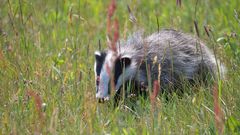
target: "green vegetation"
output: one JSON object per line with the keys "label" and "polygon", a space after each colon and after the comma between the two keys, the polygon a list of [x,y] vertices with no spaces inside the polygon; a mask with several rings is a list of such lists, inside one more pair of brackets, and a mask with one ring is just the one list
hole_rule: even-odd
{"label": "green vegetation", "polygon": [[[173,94],[168,102],[163,96],[159,96],[153,111],[150,100],[138,102],[133,114],[129,109],[119,109],[113,110],[108,104],[97,104],[95,97],[95,82],[93,70],[94,57],[93,52],[98,49],[100,40],[102,48],[106,48],[106,32],[107,8],[110,1],[88,0],[74,0],[70,1],[52,0],[37,0],[33,1],[23,0],[1,0],[0,9],[0,134],[31,134],[35,133],[50,134],[161,134],[217,134],[219,129],[223,129],[223,134],[240,134],[240,92],[239,88],[240,82],[240,4],[239,0],[192,0],[183,0],[181,6],[177,5],[175,0],[146,0],[142,1],[136,0],[129,1],[125,0],[117,1],[117,8],[113,18],[118,18],[120,29],[120,37],[125,38],[134,31],[144,27],[146,34],[154,33],[158,28],[173,28],[197,35],[194,25],[195,20],[198,25],[200,38],[207,42],[210,48],[216,48],[217,57],[222,60],[228,70],[225,80],[219,90],[219,103],[221,107],[221,116],[220,125],[216,124],[212,88],[199,88],[192,93],[190,87],[182,97]],[[137,20],[137,24],[133,24],[129,19],[128,4]],[[211,30],[210,37],[205,33],[204,26]]]}

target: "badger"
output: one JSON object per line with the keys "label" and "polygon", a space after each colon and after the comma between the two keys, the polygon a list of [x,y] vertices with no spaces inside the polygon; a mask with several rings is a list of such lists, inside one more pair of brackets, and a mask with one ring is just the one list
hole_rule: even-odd
{"label": "badger", "polygon": [[[123,85],[130,82],[134,82],[135,89],[146,89],[150,86],[152,86],[154,80],[158,80],[161,91],[169,92],[176,89],[180,89],[184,82],[188,82],[193,85],[199,82],[209,82],[217,76],[218,68],[218,63],[213,54],[203,41],[196,37],[173,29],[164,29],[145,37],[142,30],[130,35],[127,40],[120,40],[116,45],[116,51],[109,49],[102,51],[95,51],[95,62],[94,67],[96,83],[96,97],[99,101],[109,100],[111,88],[113,86],[116,93],[120,92]],[[115,85],[111,85],[112,82]]]}

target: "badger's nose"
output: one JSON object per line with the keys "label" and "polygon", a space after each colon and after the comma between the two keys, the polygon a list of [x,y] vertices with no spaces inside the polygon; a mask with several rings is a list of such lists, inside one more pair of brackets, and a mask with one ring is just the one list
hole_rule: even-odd
{"label": "badger's nose", "polygon": [[98,103],[104,103],[105,101],[109,101],[110,97],[108,96],[104,97],[97,97],[98,101]]}
{"label": "badger's nose", "polygon": [[104,103],[104,98],[99,98],[98,101],[98,103]]}

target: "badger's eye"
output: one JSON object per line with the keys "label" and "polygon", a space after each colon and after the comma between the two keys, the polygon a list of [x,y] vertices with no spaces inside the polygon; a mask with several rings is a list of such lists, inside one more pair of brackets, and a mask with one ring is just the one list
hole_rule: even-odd
{"label": "badger's eye", "polygon": [[96,81],[96,85],[99,85],[100,79],[99,75],[98,77],[97,75]]}

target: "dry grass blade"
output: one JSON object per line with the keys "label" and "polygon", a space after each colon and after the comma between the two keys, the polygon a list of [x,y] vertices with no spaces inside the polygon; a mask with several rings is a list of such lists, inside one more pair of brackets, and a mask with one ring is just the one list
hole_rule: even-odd
{"label": "dry grass blade", "polygon": [[215,126],[217,129],[219,134],[223,134],[224,126],[223,114],[221,108],[219,101],[219,93],[218,86],[216,83],[213,89],[213,93],[214,105],[214,110],[215,122]]}
{"label": "dry grass blade", "polygon": [[158,95],[160,87],[159,81],[157,80],[155,80],[153,86],[153,92],[151,96],[151,101],[152,105],[154,105],[156,100],[156,98]]}
{"label": "dry grass blade", "polygon": [[36,129],[34,130],[34,134],[41,134],[43,126],[44,126],[45,120],[45,115],[43,111],[42,110],[42,105],[44,105],[42,101],[42,99],[39,94],[32,90],[28,90],[26,94],[28,96],[33,98],[36,110],[36,111],[38,114],[39,119],[36,124]]}
{"label": "dry grass blade", "polygon": [[[117,7],[116,2],[116,0],[112,0],[109,6],[108,7],[107,24],[107,34],[108,44],[108,48],[113,51],[113,57],[111,58],[113,62],[115,60],[114,57],[117,56],[117,49],[116,44],[119,39],[119,24],[117,19],[115,18],[113,23],[112,21],[112,17],[114,14]],[[113,78],[112,72],[108,64],[107,63],[106,67],[108,75],[112,78]],[[114,81],[115,80],[111,79],[111,88],[112,94],[115,90]]]}
{"label": "dry grass blade", "polygon": [[1,48],[0,51],[0,60],[3,60],[3,54]]}
{"label": "dry grass blade", "polygon": [[160,29],[158,16],[156,14],[157,25],[157,29],[159,34]]}
{"label": "dry grass blade", "polygon": [[198,26],[197,22],[198,21],[194,20],[194,24],[196,32],[198,37],[200,37]]}
{"label": "dry grass blade", "polygon": [[44,116],[42,110],[41,109],[42,103],[43,103],[41,98],[40,95],[35,92],[31,90],[28,90],[27,92],[27,96],[29,96],[33,98],[34,100],[35,105],[36,109],[36,110],[38,113],[40,119],[42,120]]}
{"label": "dry grass blade", "polygon": [[129,14],[129,19],[132,23],[136,23],[137,21],[136,17],[134,16],[128,4],[127,7]]}
{"label": "dry grass blade", "polygon": [[111,3],[108,8],[108,16],[110,19],[113,15],[116,9],[116,0],[112,0]]}
{"label": "dry grass blade", "polygon": [[206,26],[204,26],[204,29],[208,37],[210,37],[209,30],[210,29]]}
{"label": "dry grass blade", "polygon": [[[107,24],[107,36],[109,39],[109,43],[108,41],[109,45],[108,44],[109,48],[110,49],[116,53],[117,49],[116,48],[116,43],[119,37],[119,30],[118,21],[116,18],[112,27],[112,16],[113,16],[116,9],[116,1],[114,0],[112,0],[111,3],[108,8]],[[113,27],[114,29],[114,30],[112,29]],[[111,33],[114,32],[113,34]]]}
{"label": "dry grass blade", "polygon": [[116,53],[117,49],[116,51],[117,47],[116,49],[116,44],[119,38],[119,24],[117,19],[115,19],[114,22],[114,36],[112,44],[112,48]]}
{"label": "dry grass blade", "polygon": [[101,40],[99,39],[98,45],[98,49],[101,50]]}
{"label": "dry grass blade", "polygon": [[56,134],[56,130],[58,115],[59,111],[58,108],[54,108],[52,114],[50,122],[50,125],[49,130],[51,134]]}
{"label": "dry grass blade", "polygon": [[133,114],[139,119],[140,119],[140,117],[138,113],[126,105],[122,105],[122,108],[129,111]]}
{"label": "dry grass blade", "polygon": [[176,2],[177,6],[181,7],[181,0],[176,0]]}

